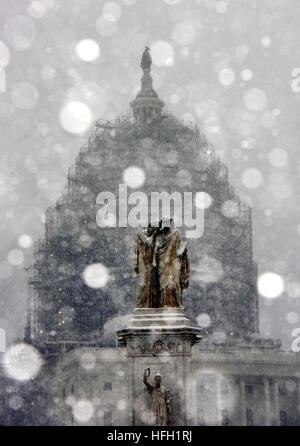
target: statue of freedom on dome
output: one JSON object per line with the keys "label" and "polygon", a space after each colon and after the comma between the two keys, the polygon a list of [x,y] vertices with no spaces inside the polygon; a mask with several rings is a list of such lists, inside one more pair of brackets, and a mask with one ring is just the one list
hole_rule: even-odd
{"label": "statue of freedom on dome", "polygon": [[182,308],[182,294],[184,289],[188,287],[190,268],[186,247],[186,243],[182,242],[178,231],[174,229],[172,219],[165,219],[160,221],[158,227],[149,226],[138,234],[135,246],[135,271],[140,277],[140,281],[136,306],[139,308],[161,308],[165,307]]}
{"label": "statue of freedom on dome", "polygon": [[142,69],[142,70],[146,70],[151,68],[152,60],[150,52],[150,48],[147,46],[146,46],[144,51],[142,57],[140,65]]}
{"label": "statue of freedom on dome", "polygon": [[[140,65],[143,71],[143,76],[141,80],[141,89],[137,94],[136,98],[157,98],[158,100],[158,96],[152,86],[153,82],[151,75],[151,70],[152,60],[150,52],[150,47],[146,46],[142,56]],[[149,103],[148,106],[146,107],[149,107]]]}

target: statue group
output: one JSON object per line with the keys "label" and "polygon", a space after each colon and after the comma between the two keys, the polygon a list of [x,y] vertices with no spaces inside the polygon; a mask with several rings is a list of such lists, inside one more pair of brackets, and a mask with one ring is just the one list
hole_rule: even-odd
{"label": "statue group", "polygon": [[184,289],[188,287],[190,268],[186,247],[186,243],[182,242],[179,233],[173,226],[172,219],[165,219],[160,221],[158,226],[149,226],[138,234],[135,246],[135,272],[139,274],[140,280],[136,306],[139,308],[158,308],[169,307],[182,308],[182,294]]}

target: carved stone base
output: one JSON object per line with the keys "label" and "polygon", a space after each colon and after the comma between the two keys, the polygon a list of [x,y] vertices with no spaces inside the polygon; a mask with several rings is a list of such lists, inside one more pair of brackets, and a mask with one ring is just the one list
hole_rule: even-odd
{"label": "carved stone base", "polygon": [[191,376],[191,347],[201,339],[201,329],[190,326],[190,321],[186,318],[183,308],[135,308],[132,318],[126,328],[117,332],[118,343],[126,346],[131,387],[132,425],[147,425],[148,416],[151,404],[151,396],[147,393],[142,380],[144,370],[149,367],[151,371],[149,381],[153,382],[155,373],[159,372],[162,377],[162,384],[170,390],[172,398],[172,412],[170,416],[170,425],[189,425],[188,411],[189,389],[189,380]]}

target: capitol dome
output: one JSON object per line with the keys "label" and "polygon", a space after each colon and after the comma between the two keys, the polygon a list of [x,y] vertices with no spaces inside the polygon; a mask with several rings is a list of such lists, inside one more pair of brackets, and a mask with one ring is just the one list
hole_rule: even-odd
{"label": "capitol dome", "polygon": [[[28,272],[31,291],[29,298],[28,320],[26,338],[50,351],[64,343],[70,347],[77,343],[93,343],[110,346],[114,341],[114,330],[119,328],[119,321],[131,312],[135,305],[138,281],[133,268],[133,253],[137,227],[102,227],[97,216],[100,206],[97,198],[101,192],[108,191],[116,196],[116,211],[119,212],[119,186],[126,183],[128,196],[135,191],[144,192],[150,200],[151,192],[179,192],[183,196],[187,191],[204,197],[204,232],[199,238],[188,238],[187,227],[178,228],[183,239],[187,239],[187,246],[191,267],[190,285],[183,295],[183,303],[187,316],[207,332],[223,332],[234,337],[244,337],[258,332],[258,298],[256,286],[256,266],[253,262],[251,209],[241,202],[228,180],[227,168],[216,155],[213,147],[198,127],[182,121],[164,110],[164,104],[152,87],[151,66],[146,58],[143,68],[142,87],[135,100],[131,101],[132,114],[109,122],[100,120],[96,123],[86,145],[81,148],[74,165],[70,167],[66,188],[55,205],[46,211],[45,237],[36,243],[34,262]],[[86,267],[101,264],[105,277],[96,285],[90,284],[85,275]]]}

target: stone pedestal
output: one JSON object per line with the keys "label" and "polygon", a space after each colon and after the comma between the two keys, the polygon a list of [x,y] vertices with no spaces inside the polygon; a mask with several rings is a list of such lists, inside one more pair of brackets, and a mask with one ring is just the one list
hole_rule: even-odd
{"label": "stone pedestal", "polygon": [[191,347],[201,339],[201,329],[190,326],[190,321],[186,318],[183,308],[135,308],[131,320],[126,328],[117,332],[118,343],[126,346],[130,381],[128,384],[131,389],[131,402],[132,425],[147,425],[149,421],[149,416],[151,404],[151,397],[147,392],[143,380],[143,373],[146,368],[150,368],[151,372],[148,382],[153,383],[155,374],[159,372],[162,378],[162,384],[170,391],[172,400],[172,411],[170,418],[170,425],[188,425],[192,423],[189,419],[188,406],[189,398],[193,398],[189,394],[189,379],[191,375]]}

